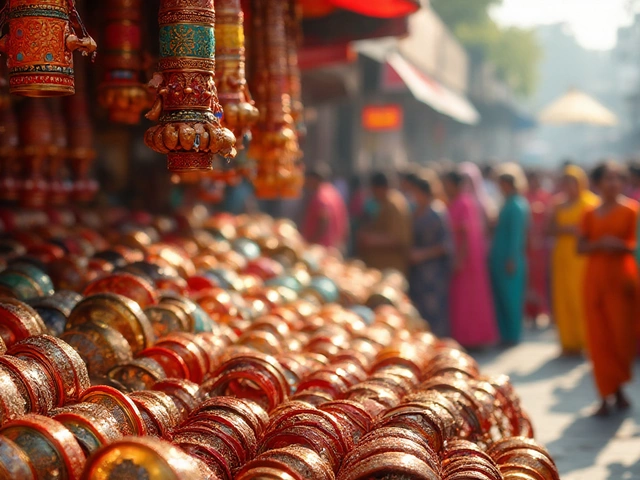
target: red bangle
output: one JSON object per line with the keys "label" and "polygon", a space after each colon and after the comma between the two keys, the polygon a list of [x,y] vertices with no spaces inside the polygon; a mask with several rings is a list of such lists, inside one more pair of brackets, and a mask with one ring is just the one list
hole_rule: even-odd
{"label": "red bangle", "polygon": [[89,296],[101,293],[110,293],[119,294],[129,298],[137,302],[140,307],[144,309],[150,306],[158,303],[158,296],[154,286],[143,278],[126,272],[120,272],[111,274],[93,281],[84,289],[83,296]]}
{"label": "red bangle", "polygon": [[4,425],[0,431],[0,435],[13,441],[25,452],[34,468],[38,478],[48,478],[52,472],[59,471],[62,478],[78,479],[81,475],[85,462],[85,456],[79,444],[69,430],[57,421],[44,416],[29,414],[19,419],[13,420]]}
{"label": "red bangle", "polygon": [[47,335],[41,335],[28,338],[14,345],[8,352],[11,355],[24,358],[31,358],[39,363],[48,370],[50,376],[55,380],[57,395],[57,406],[62,406],[68,403],[75,402],[79,399],[85,389],[91,386],[87,369],[85,363],[76,351],[69,344],[58,338]]}
{"label": "red bangle", "polygon": [[8,298],[0,298],[0,322],[3,328],[0,329],[0,334],[7,348],[16,342],[35,335],[40,335],[46,333],[46,328],[42,320],[36,311],[31,307],[24,303],[14,299]]}
{"label": "red bangle", "polygon": [[183,359],[187,366],[189,371],[189,375],[188,379],[200,384],[209,370],[209,358],[206,351],[198,343],[194,341],[195,337],[193,334],[181,333],[170,334],[161,339],[155,346],[165,348],[175,351]]}
{"label": "red bangle", "polygon": [[230,412],[239,417],[252,428],[256,438],[260,437],[266,428],[269,421],[269,417],[266,411],[256,403],[249,401],[232,397],[214,397],[200,405],[197,409],[193,411],[192,416],[196,416],[201,413],[213,411],[225,411]]}
{"label": "red bangle", "polygon": [[166,393],[171,398],[178,410],[182,422],[200,403],[200,394],[198,385],[188,380],[176,379],[168,379],[156,383],[151,389],[156,390]]}
{"label": "red bangle", "polygon": [[0,356],[0,365],[10,374],[26,403],[28,412],[45,414],[54,407],[54,397],[55,388],[53,379],[49,376],[46,370],[37,361],[30,359],[22,359],[8,355]]}
{"label": "red bangle", "polygon": [[52,410],[49,415],[54,419],[66,426],[74,435],[88,457],[95,451],[101,447],[119,439],[122,437],[117,420],[105,406],[97,404],[87,403],[79,403],[74,405]]}
{"label": "red bangle", "polygon": [[141,436],[145,435],[145,426],[138,408],[128,396],[121,392],[111,387],[101,385],[91,387],[85,391],[80,402],[95,403],[101,405],[107,408],[116,419],[119,425],[120,433],[124,436],[129,436],[134,435]]}
{"label": "red bangle", "polygon": [[145,429],[148,435],[169,439],[173,431],[180,421],[180,413],[170,397],[165,393],[158,391],[138,391],[130,394],[129,397],[136,405],[140,411],[145,425]]}
{"label": "red bangle", "polygon": [[198,459],[191,456],[175,445],[157,438],[150,437],[140,438],[129,437],[115,442],[101,449],[88,460],[82,480],[104,480],[127,477],[138,478],[160,478],[168,480],[193,479],[203,479],[210,480],[215,478],[214,473]]}
{"label": "red bangle", "polygon": [[8,421],[19,417],[23,415],[27,412],[27,403],[21,394],[16,380],[14,380],[12,376],[4,367],[0,367],[0,392],[3,392],[0,396],[0,426]]}
{"label": "red bangle", "polygon": [[[276,359],[273,357],[255,352],[250,354],[237,354],[219,366],[208,381],[203,386],[203,390],[210,395],[224,395],[228,389],[235,390],[240,398],[262,393],[257,399],[269,412],[288,398],[288,387],[286,377]],[[249,390],[242,384],[238,383],[239,380],[246,380],[253,383],[258,389]]]}
{"label": "red bangle", "polygon": [[148,358],[154,360],[161,366],[165,373],[167,378],[188,379],[190,374],[187,364],[180,355],[171,349],[155,346],[144,350],[138,354],[138,358]]}
{"label": "red bangle", "polygon": [[295,478],[299,478],[319,480],[331,480],[335,479],[334,473],[328,463],[319,455],[314,450],[301,446],[295,445],[291,445],[286,447],[268,451],[260,455],[250,462],[246,464],[238,474],[240,478],[247,476],[254,469],[266,467],[280,469]]}
{"label": "red bangle", "polygon": [[234,475],[230,463],[225,454],[232,455],[229,449],[220,441],[209,435],[201,433],[200,432],[176,432],[173,439],[173,443],[177,445],[192,456],[202,461],[222,480],[234,480]]}

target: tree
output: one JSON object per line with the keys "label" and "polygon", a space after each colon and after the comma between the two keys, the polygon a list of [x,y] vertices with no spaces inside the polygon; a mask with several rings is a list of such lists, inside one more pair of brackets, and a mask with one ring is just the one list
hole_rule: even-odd
{"label": "tree", "polygon": [[489,14],[489,8],[502,4],[502,0],[431,0],[431,6],[444,22],[458,38],[468,51],[472,58],[487,61],[493,64],[501,78],[519,95],[527,96],[533,93],[537,84],[537,70],[541,57],[541,50],[534,31],[515,27],[502,28],[492,20]]}
{"label": "tree", "polygon": [[431,0],[430,5],[437,12],[440,17],[452,30],[456,30],[459,25],[480,24],[490,20],[488,8],[502,4],[502,0]]}

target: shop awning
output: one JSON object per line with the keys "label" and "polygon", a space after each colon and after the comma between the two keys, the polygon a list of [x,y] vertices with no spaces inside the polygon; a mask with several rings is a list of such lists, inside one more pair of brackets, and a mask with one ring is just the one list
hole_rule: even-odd
{"label": "shop awning", "polygon": [[441,114],[448,116],[461,123],[475,125],[480,121],[480,114],[470,101],[463,95],[448,88],[416,67],[398,52],[396,39],[391,38],[372,41],[363,41],[354,43],[356,51],[378,62],[382,63],[389,73],[396,77],[389,79],[389,75],[382,76],[392,83],[396,78],[398,83],[407,87],[416,99],[426,104]]}
{"label": "shop awning", "polygon": [[420,8],[420,0],[299,0],[303,8],[305,15],[309,17],[317,17],[330,14],[336,8],[352,11],[361,15],[383,18],[392,18],[405,16],[415,12]]}
{"label": "shop awning", "polygon": [[386,62],[399,76],[416,99],[428,105],[435,110],[444,115],[448,116],[461,123],[472,125],[478,124],[481,116],[468,99],[448,88],[421,71],[407,60],[400,53],[392,52],[387,57]]}

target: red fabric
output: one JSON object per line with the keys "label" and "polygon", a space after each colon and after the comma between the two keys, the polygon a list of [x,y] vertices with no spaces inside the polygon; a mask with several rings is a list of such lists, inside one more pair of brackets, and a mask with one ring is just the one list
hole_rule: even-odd
{"label": "red fabric", "polygon": [[527,196],[531,209],[532,222],[530,227],[527,253],[529,268],[529,273],[526,312],[530,318],[535,318],[539,315],[549,313],[549,292],[548,288],[549,262],[549,247],[546,229],[548,224],[553,195],[541,188],[534,192],[530,192]]}
{"label": "red fabric", "polygon": [[[303,225],[302,234],[307,241],[313,241],[326,247],[340,247],[346,242],[348,230],[348,215],[344,200],[337,189],[331,183],[325,182],[318,189],[311,200],[310,198]],[[323,217],[328,218],[328,227],[324,235],[320,239],[316,238],[316,231]]]}
{"label": "red fabric", "polygon": [[329,0],[337,7],[355,12],[362,15],[375,17],[390,18],[405,16],[415,12],[419,7],[419,2],[415,0]]}

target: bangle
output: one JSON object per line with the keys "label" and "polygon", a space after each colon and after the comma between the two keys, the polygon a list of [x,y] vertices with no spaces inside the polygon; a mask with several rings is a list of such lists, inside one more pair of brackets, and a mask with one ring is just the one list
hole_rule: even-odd
{"label": "bangle", "polygon": [[229,468],[234,473],[246,462],[247,456],[240,440],[234,437],[232,433],[219,428],[215,424],[211,424],[207,422],[199,422],[177,429],[174,435],[174,443],[181,445],[191,442],[200,442],[218,451],[226,461]]}
{"label": "bangle", "polygon": [[200,403],[200,399],[199,386],[193,382],[188,380],[176,379],[167,379],[156,383],[151,389],[166,393],[174,403],[180,415],[180,422],[184,421],[187,417]]}
{"label": "bangle", "polygon": [[195,479],[208,479],[215,478],[213,472],[199,460],[189,455],[184,451],[173,444],[157,438],[150,437],[138,438],[130,437],[112,443],[104,447],[89,459],[86,466],[83,478],[99,480],[108,480],[114,478],[160,478],[168,480]]}
{"label": "bangle", "polygon": [[183,332],[176,332],[166,336],[159,341],[155,346],[166,348],[174,351],[183,359],[188,368],[189,374],[188,379],[197,383],[201,383],[208,372],[210,367],[209,358],[205,349],[195,341],[195,335]]}
{"label": "bangle", "polygon": [[230,412],[242,419],[245,423],[249,425],[257,438],[261,437],[266,428],[269,421],[269,417],[266,411],[256,403],[249,401],[232,397],[225,397],[221,396],[212,398],[201,405],[191,413],[194,417],[202,413],[213,411],[223,411]]}
{"label": "bangle", "polygon": [[167,304],[160,304],[147,307],[144,312],[151,324],[155,334],[156,338],[161,338],[173,332],[188,332],[190,325],[185,312],[175,305]]}
{"label": "bangle", "polygon": [[46,332],[46,328],[42,320],[36,311],[26,304],[17,300],[9,298],[0,298],[0,322],[2,326],[0,329],[0,334],[7,348],[16,342],[35,335],[40,335]]}
{"label": "bangle", "polygon": [[68,318],[73,308],[82,300],[82,296],[74,292],[64,291],[60,291],[52,296],[46,297],[41,297],[30,301],[30,304],[42,318],[45,325],[50,333],[55,336],[59,336],[63,333]]}
{"label": "bangle", "polygon": [[55,388],[53,379],[49,375],[47,371],[37,361],[30,359],[23,359],[8,355],[0,356],[0,364],[11,376],[18,389],[26,402],[27,412],[39,413],[45,414],[53,408],[55,399],[54,396]]}
{"label": "bangle", "polygon": [[176,432],[173,439],[173,443],[181,448],[187,453],[203,462],[222,480],[234,480],[234,476],[230,463],[225,454],[230,455],[232,454],[223,443],[212,436],[197,432]]}
{"label": "bangle", "polygon": [[90,387],[89,375],[85,363],[77,352],[71,346],[61,339],[47,335],[41,335],[28,338],[16,344],[9,350],[8,354],[25,359],[30,358],[36,361],[48,371],[50,377],[54,380],[56,387],[56,406],[61,407],[68,403],[76,402],[80,397],[85,389]]}
{"label": "bangle", "polygon": [[[281,342],[275,334],[269,331],[259,331],[250,329],[241,334],[236,344],[248,347],[260,352],[270,355],[277,355],[282,349]],[[252,323],[246,322],[250,325]]]}
{"label": "bangle", "polygon": [[63,478],[80,478],[85,462],[85,456],[80,446],[70,431],[59,422],[50,418],[38,415],[30,414],[9,422],[0,429],[0,435],[12,441],[25,452],[38,478],[46,478],[50,476],[51,472],[58,471]]}
{"label": "bangle", "polygon": [[93,403],[101,405],[107,408],[117,421],[120,432],[123,436],[141,436],[145,435],[145,426],[138,408],[128,396],[112,387],[100,385],[91,387],[85,391],[81,399],[81,402]]}
{"label": "bangle", "polygon": [[87,322],[73,327],[62,334],[60,338],[76,350],[86,365],[88,372],[91,377],[106,375],[109,370],[117,365],[131,361],[133,357],[131,346],[124,336],[119,331],[100,323]]}
{"label": "bangle", "polygon": [[166,378],[166,373],[161,364],[149,357],[137,358],[129,362],[115,366],[108,373],[109,378],[113,379],[121,384],[130,391],[145,390],[150,388],[157,382]]}
{"label": "bangle", "polygon": [[313,450],[302,446],[294,445],[289,446],[268,451],[260,455],[245,465],[237,474],[239,478],[254,478],[251,473],[254,469],[267,468],[271,468],[283,471],[295,478],[311,479],[318,480],[332,480],[336,477],[329,464]]}
{"label": "bangle", "polygon": [[155,346],[144,350],[138,354],[138,358],[148,358],[153,360],[159,364],[165,372],[166,378],[184,379],[188,379],[190,375],[188,367],[186,363],[180,355],[171,349]]}
{"label": "bangle", "polygon": [[0,391],[3,395],[0,395],[0,426],[8,421],[19,417],[23,415],[27,412],[27,403],[21,394],[18,385],[10,373],[4,367],[0,367]]}
{"label": "bangle", "polygon": [[112,293],[100,293],[87,297],[78,303],[71,313],[66,327],[68,331],[78,325],[91,322],[108,326],[120,332],[128,341],[134,354],[152,345],[156,341],[153,329],[148,319],[137,303],[129,298]]}
{"label": "bangle", "polygon": [[382,478],[393,475],[418,480],[436,480],[441,478],[437,473],[431,469],[428,463],[413,455],[400,452],[386,452],[371,455],[354,465],[341,471],[340,478],[346,480],[353,480],[365,478]]}
{"label": "bangle", "polygon": [[122,436],[116,419],[108,409],[102,405],[89,403],[79,403],[77,404],[56,409],[50,412],[49,416],[61,423],[70,430],[88,457],[95,451],[101,447],[120,439]]}
{"label": "bangle", "polygon": [[147,435],[168,439],[171,434],[180,421],[180,413],[170,397],[165,393],[158,391],[138,391],[130,394],[129,397],[136,405],[140,411],[144,422]]}
{"label": "bangle", "polygon": [[158,295],[153,285],[148,281],[142,277],[124,272],[120,272],[111,274],[93,281],[84,289],[83,296],[89,296],[101,293],[109,293],[120,294],[133,300],[143,309],[158,303]]}
{"label": "bangle", "polygon": [[[282,368],[274,357],[255,352],[253,353],[239,353],[220,365],[203,386],[203,390],[210,395],[225,395],[229,389],[242,398],[255,398],[260,404],[270,411],[287,399],[289,387]],[[247,385],[243,380],[250,382],[252,386]]]}
{"label": "bangle", "polygon": [[4,436],[0,436],[0,478],[27,480],[37,480],[34,468],[26,452],[10,439]]}

